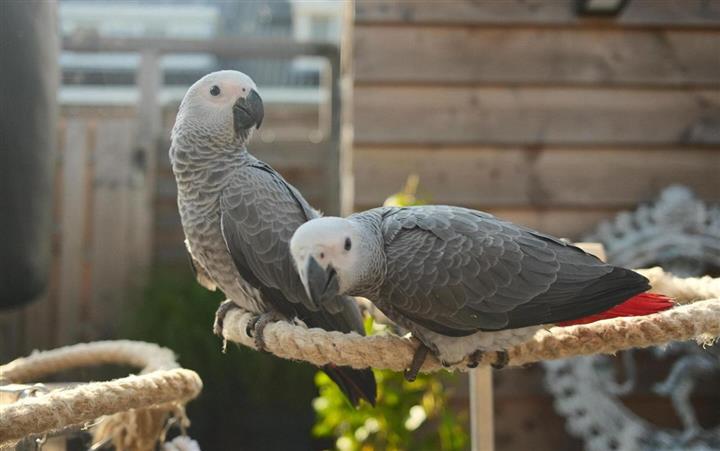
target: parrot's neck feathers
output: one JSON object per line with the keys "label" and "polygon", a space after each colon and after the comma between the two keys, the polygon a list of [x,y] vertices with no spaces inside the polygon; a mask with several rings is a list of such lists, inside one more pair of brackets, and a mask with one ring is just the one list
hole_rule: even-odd
{"label": "parrot's neck feathers", "polygon": [[250,165],[256,159],[249,154],[245,147],[226,152],[218,151],[212,147],[183,145],[182,142],[174,141],[170,150],[170,157],[173,171],[178,187],[179,194],[190,193],[195,196],[199,188],[204,192],[221,191],[229,179],[240,167]]}
{"label": "parrot's neck feathers", "polygon": [[386,270],[386,261],[379,223],[361,216],[349,218],[354,227],[357,257],[352,272],[349,276],[351,280],[351,290],[348,294],[357,296],[372,297],[377,293],[383,282]]}

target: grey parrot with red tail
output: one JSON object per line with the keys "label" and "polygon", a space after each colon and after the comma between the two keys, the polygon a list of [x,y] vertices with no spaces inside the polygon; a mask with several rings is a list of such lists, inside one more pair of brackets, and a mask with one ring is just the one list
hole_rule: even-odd
{"label": "grey parrot with red tail", "polygon": [[340,294],[365,297],[372,301],[387,317],[411,331],[422,343],[406,376],[413,379],[427,352],[433,352],[446,366],[468,360],[470,366],[476,365],[483,352],[494,351],[506,359],[505,349],[529,340],[542,327],[583,323],[619,316],[645,315],[669,308],[673,303],[664,296],[646,293],[650,288],[648,280],[634,271],[609,265],[577,247],[553,237],[494,217],[484,212],[449,206],[419,206],[415,207],[381,207],[343,218],[327,217],[312,220],[299,227],[291,241],[291,251],[309,297],[320,304]]}

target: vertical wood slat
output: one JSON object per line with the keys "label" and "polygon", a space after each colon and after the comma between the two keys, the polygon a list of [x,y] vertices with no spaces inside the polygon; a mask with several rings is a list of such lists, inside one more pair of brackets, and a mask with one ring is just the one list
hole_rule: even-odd
{"label": "vertical wood slat", "polygon": [[[127,189],[128,203],[126,212],[127,220],[125,231],[125,247],[129,263],[132,268],[132,272],[128,273],[128,287],[133,293],[141,286],[150,263],[152,248],[151,242],[154,213],[153,209],[154,195],[153,175],[149,173],[147,155],[137,148],[135,143],[128,143],[128,184]],[[137,129],[136,124],[130,124],[129,138]]]}
{"label": "vertical wood slat", "polygon": [[354,37],[355,2],[347,0],[345,4],[343,23],[343,33],[341,45],[339,82],[340,90],[337,94],[342,96],[342,105],[340,110],[336,112],[340,119],[340,134],[338,144],[339,153],[337,171],[340,182],[339,202],[340,206],[340,214],[344,216],[349,215],[353,210],[355,184],[353,162],[353,122],[354,118],[353,111],[354,55],[353,43]]}
{"label": "vertical wood slat", "polygon": [[134,160],[142,162],[140,170],[144,172],[144,193],[139,195],[138,201],[142,201],[140,216],[135,218],[138,229],[134,231],[140,238],[141,245],[135,244],[135,250],[138,255],[138,264],[143,268],[147,268],[150,264],[152,244],[152,220],[151,214],[154,200],[152,187],[155,187],[155,175],[157,171],[157,147],[164,141],[161,137],[163,130],[163,118],[159,95],[163,82],[163,72],[161,66],[161,54],[151,51],[146,51],[141,54],[141,61],[137,75],[137,83],[139,91],[137,110],[137,124]]}
{"label": "vertical wood slat", "polygon": [[82,261],[81,265],[82,269],[80,292],[78,298],[78,312],[79,322],[78,333],[81,340],[90,340],[92,336],[92,329],[90,321],[92,312],[93,284],[93,271],[92,252],[94,228],[94,189],[95,157],[97,133],[97,122],[93,119],[87,119],[85,137],[85,156],[86,166],[83,181],[84,200],[83,205],[83,220]]}
{"label": "vertical wood slat", "polygon": [[495,449],[494,442],[494,422],[493,399],[493,379],[492,368],[488,366],[482,366],[469,372],[469,379],[471,422],[471,447],[472,451],[492,451]]}
{"label": "vertical wood slat", "polygon": [[61,238],[60,257],[60,277],[57,296],[57,324],[56,345],[70,344],[77,341],[80,316],[79,311],[79,301],[82,291],[84,238],[83,212],[86,201],[85,179],[87,168],[86,124],[81,119],[66,119],[65,133],[62,145],[64,149],[62,171],[63,186],[60,198],[61,208],[59,223]]}
{"label": "vertical wood slat", "polygon": [[326,188],[324,203],[326,213],[337,216],[343,208],[343,186],[346,182],[340,177],[341,164],[344,160],[343,149],[341,142],[341,109],[342,105],[340,97],[341,87],[341,74],[340,53],[336,52],[328,55],[331,77],[330,75],[331,112],[330,136],[326,146],[326,155],[323,169]]}
{"label": "vertical wood slat", "polygon": [[127,299],[125,290],[128,286],[128,267],[133,265],[129,262],[126,241],[129,223],[128,212],[129,208],[130,170],[133,130],[134,126],[131,120],[116,119],[112,121],[103,121],[98,124],[95,154],[93,225],[92,258],[93,271],[92,276],[93,292],[90,320],[94,327],[93,335],[98,338],[111,337],[123,302]]}
{"label": "vertical wood slat", "polygon": [[57,131],[53,165],[52,207],[51,220],[53,225],[51,233],[51,251],[48,286],[43,294],[34,302],[23,309],[23,353],[31,349],[44,349],[54,345],[58,330],[58,295],[61,278],[61,267],[60,256],[62,245],[62,231],[60,225],[60,218],[63,206],[62,196],[65,179],[63,172],[65,165],[64,157],[66,148],[65,143],[67,128],[67,121],[60,119],[57,123]]}

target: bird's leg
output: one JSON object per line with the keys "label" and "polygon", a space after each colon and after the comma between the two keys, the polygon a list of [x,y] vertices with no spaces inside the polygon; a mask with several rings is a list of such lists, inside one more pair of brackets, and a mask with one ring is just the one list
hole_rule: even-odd
{"label": "bird's leg", "polygon": [[405,379],[409,382],[413,382],[416,378],[427,356],[429,348],[423,343],[421,341],[414,354],[410,367],[404,371],[404,375]]}
{"label": "bird's leg", "polygon": [[223,331],[224,321],[225,317],[229,311],[235,308],[238,308],[236,304],[230,300],[226,300],[220,304],[216,312],[213,326],[213,330],[214,334],[222,338],[223,336]]}
{"label": "bird's leg", "polygon": [[476,368],[479,364],[479,363],[482,359],[485,353],[481,350],[479,349],[474,352],[468,356],[468,360],[467,367],[470,368]]}
{"label": "bird's leg", "polygon": [[264,330],[267,325],[283,318],[275,312],[266,312],[255,317],[248,323],[246,331],[249,337],[254,338],[255,344],[257,350],[266,352],[267,350],[264,338]]}
{"label": "bird's leg", "polygon": [[503,350],[496,352],[496,361],[490,365],[495,369],[501,369],[505,367],[508,363],[509,361],[509,357],[507,351]]}
{"label": "bird's leg", "polygon": [[215,314],[215,317],[213,325],[213,331],[215,335],[219,336],[223,340],[222,349],[222,353],[225,353],[227,348],[227,340],[223,337],[224,320],[228,312],[233,309],[238,307],[234,302],[230,300],[226,300],[220,304]]}

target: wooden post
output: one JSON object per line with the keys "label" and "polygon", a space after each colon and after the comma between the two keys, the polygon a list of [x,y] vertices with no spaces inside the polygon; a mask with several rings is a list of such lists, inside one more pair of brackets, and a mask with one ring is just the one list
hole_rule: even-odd
{"label": "wooden post", "polygon": [[471,416],[471,439],[472,451],[494,451],[494,429],[492,368],[488,366],[482,366],[469,372],[469,380]]}
{"label": "wooden post", "polygon": [[338,52],[328,55],[331,76],[330,85],[331,107],[330,130],[330,135],[327,144],[327,151],[324,171],[327,190],[325,201],[326,205],[325,209],[328,214],[339,215],[341,208],[341,177],[340,173],[341,159],[340,139],[341,119],[340,76],[340,56]]}
{"label": "wooden post", "polygon": [[342,97],[341,111],[335,112],[336,114],[340,113],[339,148],[338,158],[339,162],[338,172],[339,182],[339,204],[340,214],[344,216],[352,213],[354,206],[354,180],[353,157],[353,141],[354,137],[353,128],[353,85],[354,81],[353,58],[354,1],[347,0],[345,4],[343,23],[343,33],[340,48],[340,58],[339,77],[336,81],[340,87],[338,95]]}

